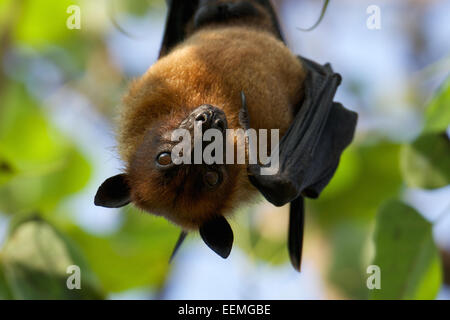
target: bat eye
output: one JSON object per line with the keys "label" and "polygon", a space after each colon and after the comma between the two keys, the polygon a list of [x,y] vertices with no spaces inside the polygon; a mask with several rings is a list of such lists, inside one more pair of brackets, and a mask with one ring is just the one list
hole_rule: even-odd
{"label": "bat eye", "polygon": [[166,167],[172,164],[171,154],[168,152],[163,152],[159,154],[156,159],[157,164],[162,167]]}

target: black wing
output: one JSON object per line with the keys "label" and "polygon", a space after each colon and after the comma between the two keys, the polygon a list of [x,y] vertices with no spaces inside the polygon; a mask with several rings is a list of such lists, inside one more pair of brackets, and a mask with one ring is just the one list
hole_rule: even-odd
{"label": "black wing", "polygon": [[[286,134],[282,138],[278,147],[272,152],[279,152],[279,171],[274,175],[261,175],[259,165],[249,165],[248,168],[250,181],[265,197],[269,201],[278,207],[291,202],[289,234],[288,242],[290,255],[293,266],[299,271],[302,247],[304,210],[303,205],[303,197],[317,198],[333,176],[337,168],[342,151],[352,142],[357,120],[357,114],[344,108],[341,104],[333,102],[334,96],[341,81],[340,75],[334,73],[329,63],[323,66],[307,59],[301,58],[304,66],[307,70],[307,76],[305,80],[305,96],[302,104]],[[242,118],[248,127],[249,118],[245,116],[246,112],[245,103],[243,103]]]}
{"label": "black wing", "polygon": [[164,34],[163,41],[160,52],[160,57],[164,55],[169,52],[171,48],[175,46],[184,40],[186,35],[185,33],[188,22],[190,21],[198,8],[199,4],[199,0],[168,0],[166,1],[168,9]]}
{"label": "black wing", "polygon": [[271,203],[281,206],[296,199],[299,195],[303,195],[312,198],[317,198],[324,187],[328,184],[337,168],[341,153],[352,142],[357,119],[357,114],[344,108],[341,104],[332,101],[341,80],[340,76],[333,71],[328,63],[324,66],[303,58],[303,65],[309,70],[305,82],[305,98],[289,129],[282,138],[278,146],[279,158],[279,171],[274,175],[261,175],[259,165],[249,165],[249,179]]}
{"label": "black wing", "polygon": [[160,53],[160,57],[165,55],[175,46],[186,38],[186,30],[189,23],[197,13],[201,14],[200,20],[204,19],[222,21],[231,15],[234,19],[241,16],[245,18],[248,13],[249,6],[251,7],[253,2],[257,3],[265,8],[270,15],[278,37],[282,40],[282,35],[276,14],[269,0],[252,0],[242,1],[238,4],[234,4],[228,8],[231,12],[221,7],[219,11],[217,7],[227,5],[217,0],[167,0],[168,11],[163,39]]}

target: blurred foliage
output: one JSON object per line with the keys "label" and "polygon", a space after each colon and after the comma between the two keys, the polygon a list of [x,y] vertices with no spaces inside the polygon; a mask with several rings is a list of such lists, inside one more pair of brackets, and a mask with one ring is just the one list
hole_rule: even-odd
{"label": "blurred foliage", "polygon": [[[53,125],[42,89],[47,84],[45,69],[35,68],[47,63],[57,70],[62,78],[54,82],[51,93],[61,88],[73,90],[90,102],[107,120],[111,119],[127,76],[117,65],[107,46],[110,28],[120,29],[119,12],[141,18],[156,4],[161,5],[163,1],[112,1],[102,5],[95,1],[49,0],[0,0],[0,59],[3,68],[0,72],[0,214],[11,216],[8,236],[0,252],[0,299],[76,299],[105,298],[110,294],[138,288],[163,290],[170,271],[168,260],[179,230],[163,219],[150,216],[131,207],[121,210],[119,227],[107,234],[99,234],[86,230],[77,223],[73,206],[64,206],[72,197],[85,193],[95,168],[80,146]],[[446,131],[450,122],[450,81],[446,81],[425,110],[423,131],[413,142],[403,144],[385,139],[378,139],[376,133],[360,131],[353,145],[344,152],[335,176],[318,200],[307,200],[306,239],[319,236],[329,248],[330,256],[324,258],[326,279],[343,297],[364,299],[369,298],[434,298],[441,282],[440,262],[431,232],[431,224],[422,218],[418,212],[397,200],[382,205],[388,199],[400,199],[406,187],[433,189],[448,185],[450,177],[450,144]],[[255,261],[262,261],[277,265],[288,262],[286,243],[287,212],[278,211],[262,215],[252,208],[238,210],[232,223],[238,245]],[[373,263],[382,266],[382,289],[368,292],[366,284],[370,245],[374,246],[376,254]],[[67,7],[72,4],[83,6],[81,31],[66,29]],[[82,274],[82,290],[66,290],[67,267],[74,264],[80,266]],[[283,232],[268,232],[263,226],[269,225]],[[99,28],[101,19],[108,21]]]}
{"label": "blurred foliage", "polygon": [[[374,237],[376,254],[373,263],[381,267],[383,280],[382,289],[371,291],[370,297],[374,299],[435,299],[441,286],[443,276],[439,251],[434,242],[432,231],[432,224],[423,218],[416,210],[397,200],[393,200],[384,205],[380,210],[376,220],[376,229]],[[406,184],[413,187],[432,189],[443,187],[450,184],[450,139],[447,133],[450,123],[450,119],[448,111],[450,92],[450,79],[446,79],[439,93],[434,96],[425,113],[425,124],[423,132],[415,141],[402,147],[401,162],[402,173]]]}
{"label": "blurred foliage", "polygon": [[124,221],[122,227],[112,235],[103,237],[90,234],[75,226],[68,228],[67,232],[78,244],[90,262],[93,269],[98,275],[104,288],[109,292],[118,292],[133,288],[151,286],[159,289],[163,284],[168,271],[170,254],[178,235],[179,230],[162,219],[150,216],[129,207],[124,214]]}
{"label": "blurred foliage", "polygon": [[[88,27],[77,32],[66,28],[67,7],[72,4],[79,4],[83,1],[13,1],[1,0],[0,5],[0,16],[9,18],[2,20],[11,34],[5,47],[0,49],[0,59],[7,57],[14,69],[9,66],[0,73],[0,95],[2,102],[0,110],[0,213],[12,215],[8,238],[0,252],[0,299],[101,299],[107,294],[142,287],[159,289],[163,285],[169,269],[168,261],[178,230],[162,219],[152,218],[136,210],[127,209],[119,230],[108,235],[93,235],[73,223],[70,213],[63,204],[73,195],[83,191],[91,176],[91,165],[78,146],[52,125],[45,104],[30,88],[39,88],[42,81],[46,81],[45,75],[31,74],[36,65],[43,62],[50,63],[81,92],[96,95],[86,83],[94,81],[105,86],[105,92],[113,92],[117,89],[111,86],[111,80],[117,78],[111,62],[102,64],[109,59],[102,34]],[[82,273],[82,290],[67,290],[66,283],[68,276],[66,270],[69,265],[79,265]],[[130,1],[118,3],[122,10],[130,10],[131,14],[142,14],[153,1]],[[80,72],[84,73],[85,83],[80,82]],[[103,99],[114,95],[105,93]],[[86,23],[84,15],[81,23]]]}
{"label": "blurred foliage", "polygon": [[402,186],[402,180],[399,165],[399,159],[400,145],[381,140],[382,141],[372,141],[359,145],[353,145],[345,151],[335,176],[332,180],[319,199],[307,202],[313,219],[318,223],[331,245],[332,259],[327,271],[329,281],[349,298],[364,299],[368,296],[364,279],[366,277],[364,264],[365,252],[365,244],[370,236],[370,224],[372,223],[378,209],[385,199],[399,194]]}
{"label": "blurred foliage", "polygon": [[13,297],[7,284],[3,268],[3,265],[1,255],[0,258],[0,300],[3,300],[12,299]]}
{"label": "blurred foliage", "polygon": [[17,10],[20,10],[20,19],[14,31],[14,39],[19,42],[23,42],[33,46],[41,46],[49,44],[57,44],[65,41],[72,37],[71,30],[66,27],[67,14],[65,14],[68,7],[73,4],[78,3],[70,0],[61,0],[57,1],[49,0],[41,0],[39,1],[27,1]]}
{"label": "blurred foliage", "polygon": [[447,132],[450,122],[450,79],[445,82],[440,91],[432,100],[426,111],[425,116],[426,120],[423,132],[412,144],[404,146],[402,152],[402,171],[406,182],[408,186],[429,189],[439,188],[450,184],[450,139]]}
{"label": "blurred foliage", "polygon": [[402,169],[406,182],[408,186],[429,189],[444,187],[450,183],[450,140],[445,131],[438,134],[430,134],[422,135],[418,138],[410,145],[404,146],[402,154]]}
{"label": "blurred foliage", "polygon": [[80,190],[86,185],[90,175],[90,165],[73,143],[68,139],[64,137],[48,123],[45,115],[36,103],[22,86],[12,83],[6,90],[2,98],[4,104],[0,112],[0,158],[4,163],[8,164],[9,170],[0,170],[0,211],[7,213],[26,213],[31,211],[48,212],[55,208],[64,197]]}
{"label": "blurred foliage", "polygon": [[[241,208],[236,211],[230,222],[235,235],[235,243],[248,254],[249,257],[255,261],[264,261],[274,265],[278,265],[288,262],[288,257],[286,247],[286,236],[285,232],[278,234],[273,234],[261,231],[263,224],[275,225],[275,229],[281,229],[278,225],[288,218],[285,212],[281,208],[277,208],[269,204],[266,206],[258,206],[247,208]],[[261,195],[260,200],[263,199]],[[282,226],[282,228],[287,226]]]}
{"label": "blurred foliage", "polygon": [[437,133],[446,131],[449,126],[450,122],[450,78],[444,82],[439,92],[435,95],[430,103],[427,108],[425,114],[425,123],[424,132],[427,133],[433,132]]}
{"label": "blurred foliage", "polygon": [[357,146],[353,145],[345,151],[335,176],[324,191],[319,199],[308,202],[319,224],[325,228],[334,226],[338,223],[349,219],[368,223],[373,219],[380,204],[388,197],[399,193],[402,185],[402,180],[399,168],[399,156],[400,146],[387,141],[377,141]]}
{"label": "blurred foliage", "polygon": [[[76,248],[68,239],[45,222],[39,219],[24,222],[15,228],[2,250],[2,263],[4,267],[4,273],[13,298],[18,299],[99,299],[103,297],[97,280]],[[72,265],[80,267],[82,279],[82,290],[68,290],[66,283],[68,277],[67,268]]]}
{"label": "blurred foliage", "polygon": [[[331,193],[326,188],[322,196],[312,208],[320,214],[317,220],[328,231],[330,225],[333,229],[331,238],[333,259],[329,269],[329,279],[350,298],[367,298],[367,288],[364,280],[367,276],[364,263],[366,244],[370,234],[369,227],[379,207],[386,199],[399,197],[404,185],[429,189],[444,187],[450,183],[450,141],[446,131],[450,123],[448,115],[450,81],[447,80],[426,110],[424,133],[410,144],[399,145],[383,142],[357,146],[357,151],[360,157],[357,161],[346,162],[346,153],[352,152],[354,146],[345,152],[335,177],[330,184]],[[440,287],[441,279],[440,261],[431,233],[431,224],[412,209],[395,203],[387,206],[376,216],[377,232],[375,247],[377,254],[374,264],[381,266],[383,290],[370,291],[370,298],[434,299]],[[400,244],[397,242],[399,235],[389,237],[390,228],[395,228],[396,232],[402,232],[412,238],[420,236],[411,232],[409,223],[402,224],[402,215],[409,216],[415,218],[426,239],[416,239],[418,243],[408,238]],[[405,275],[404,271],[423,267],[418,265],[412,265],[410,257],[401,254],[406,251],[424,254],[423,259],[427,269],[417,270],[415,274]],[[358,172],[356,179],[352,179],[352,185],[340,170],[349,170],[346,166],[352,165],[351,169]],[[395,291],[395,286],[401,284],[409,290],[401,293]],[[337,188],[343,176],[350,186]],[[399,269],[391,269],[384,259],[394,259],[392,263]]]}
{"label": "blurred foliage", "polygon": [[367,225],[363,223],[348,222],[343,223],[339,223],[334,227],[330,236],[332,258],[332,262],[329,267],[328,274],[328,278],[333,285],[337,286],[345,295],[352,298],[365,299],[368,297],[367,288],[365,285],[365,278],[366,278],[363,252],[366,247],[365,245],[369,234],[369,229]]}
{"label": "blurred foliage", "polygon": [[433,299],[439,291],[442,280],[441,262],[438,249],[434,242],[432,234],[432,224],[426,220],[415,210],[399,201],[394,200],[387,203],[381,208],[378,215],[374,239],[377,251],[373,264],[379,266],[381,270],[381,290],[371,290],[371,299]]}

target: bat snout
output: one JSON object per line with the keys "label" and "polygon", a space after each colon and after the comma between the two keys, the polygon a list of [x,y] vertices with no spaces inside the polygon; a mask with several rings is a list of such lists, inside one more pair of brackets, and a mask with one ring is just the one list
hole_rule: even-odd
{"label": "bat snout", "polygon": [[215,107],[208,105],[204,105],[199,108],[199,111],[194,114],[195,121],[202,121],[202,126],[204,130],[213,129],[217,129],[223,132],[227,129],[227,122],[225,114],[223,111]]}
{"label": "bat snout", "polygon": [[201,122],[203,132],[209,129],[215,129],[220,130],[223,134],[228,127],[228,125],[225,113],[220,109],[216,107],[209,105],[202,105],[194,110],[181,124],[180,127],[185,128],[192,130],[195,122]]}

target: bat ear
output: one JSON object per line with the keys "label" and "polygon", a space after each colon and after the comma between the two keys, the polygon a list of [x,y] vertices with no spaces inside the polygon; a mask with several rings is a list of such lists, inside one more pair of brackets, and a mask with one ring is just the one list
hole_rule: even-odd
{"label": "bat ear", "polygon": [[224,259],[228,257],[231,251],[233,242],[233,232],[228,222],[223,216],[219,216],[207,222],[201,226],[199,230],[201,236],[203,240],[210,248]]}
{"label": "bat ear", "polygon": [[118,208],[127,205],[130,201],[130,189],[128,184],[126,180],[126,174],[120,174],[109,178],[102,183],[97,192],[95,196],[94,204],[97,206],[101,206],[109,208]]}

